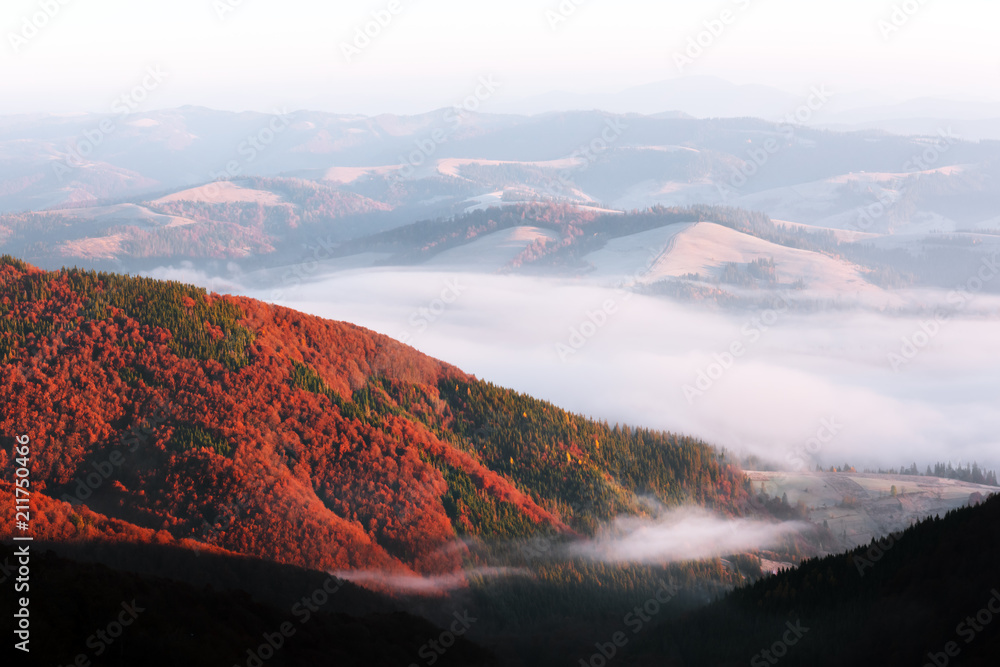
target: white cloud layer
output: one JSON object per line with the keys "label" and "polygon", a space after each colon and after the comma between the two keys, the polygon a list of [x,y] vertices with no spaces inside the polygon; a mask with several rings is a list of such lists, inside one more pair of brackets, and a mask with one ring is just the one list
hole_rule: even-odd
{"label": "white cloud layer", "polygon": [[[827,419],[841,427],[816,455],[825,464],[898,466],[942,460],[1000,465],[1000,413],[995,404],[1000,391],[1000,322],[994,317],[972,317],[948,321],[913,360],[894,371],[887,355],[901,352],[903,337],[912,339],[925,319],[856,311],[781,315],[769,329],[753,322],[760,312],[730,313],[705,306],[637,296],[573,281],[490,275],[459,274],[460,297],[442,309],[433,306],[454,274],[421,271],[372,270],[337,273],[309,285],[286,290],[283,305],[332,319],[349,321],[397,338],[409,337],[410,344],[481,378],[534,395],[569,410],[602,419],[687,433],[732,450],[759,453],[781,460],[816,436]],[[561,359],[557,344],[571,345],[571,329],[579,330],[609,298],[618,308],[576,353]],[[684,386],[696,387],[700,372],[715,372],[716,357],[736,342],[742,342],[747,350],[699,396],[685,396]],[[204,276],[158,271],[156,275],[209,284]],[[256,291],[228,285],[229,289],[267,300],[274,290]],[[996,313],[998,304],[982,295],[975,307]]]}
{"label": "white cloud layer", "polygon": [[685,508],[669,512],[654,520],[631,518],[620,518],[593,540],[575,544],[569,550],[570,554],[604,562],[631,562],[654,563],[700,560],[776,546],[785,537],[805,528],[807,524],[796,522],[768,523],[744,519],[723,519],[698,508]]}

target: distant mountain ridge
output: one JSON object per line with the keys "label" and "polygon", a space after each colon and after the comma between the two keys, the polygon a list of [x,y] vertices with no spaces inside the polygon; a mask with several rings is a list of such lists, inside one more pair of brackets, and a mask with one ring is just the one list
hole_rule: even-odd
{"label": "distant mountain ridge", "polygon": [[[775,113],[753,114],[748,106],[731,118],[696,119],[661,109],[646,115],[595,110],[561,111],[530,117],[442,109],[417,116],[384,115],[369,117],[306,111],[277,110],[273,113],[232,113],[193,107],[136,113],[126,117],[98,115],[0,117],[0,213],[23,212],[104,200],[138,200],[150,194],[176,191],[216,180],[279,176],[344,183],[342,178],[330,175],[333,169],[373,170],[390,179],[366,178],[345,187],[369,186],[359,193],[395,206],[415,206],[439,196],[477,196],[491,192],[473,177],[471,190],[467,179],[444,178],[437,165],[444,159],[533,163],[577,158],[568,178],[549,194],[574,198],[574,188],[593,199],[609,203],[639,194],[630,190],[647,182],[674,181],[709,185],[697,201],[651,200],[646,204],[717,203],[715,184],[748,193],[781,185],[787,186],[861,171],[895,173],[905,171],[903,164],[925,150],[920,141],[876,132],[835,134],[803,126],[794,114],[800,103]],[[957,144],[933,166],[980,163],[996,155],[995,147]],[[742,167],[757,173],[748,187],[733,187],[732,180]],[[776,147],[753,164],[755,153],[770,136],[778,141]],[[945,121],[928,133],[934,135],[951,127]],[[605,138],[608,121],[619,127]],[[531,185],[507,179],[506,187]],[[830,117],[826,123],[857,122]]]}

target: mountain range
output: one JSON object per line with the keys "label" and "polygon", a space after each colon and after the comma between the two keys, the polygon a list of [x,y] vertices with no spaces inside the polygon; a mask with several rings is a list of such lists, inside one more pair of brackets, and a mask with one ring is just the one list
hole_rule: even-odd
{"label": "mountain range", "polygon": [[[412,117],[365,117],[306,112],[237,114],[187,107],[110,119],[94,115],[3,118],[0,172],[7,175],[0,202],[0,241],[4,250],[50,270],[70,263],[116,271],[144,271],[180,265],[256,288],[277,290],[344,269],[418,265],[435,270],[556,274],[607,286],[630,276],[632,287],[646,293],[733,303],[760,302],[760,292],[792,291],[799,301],[849,300],[882,309],[911,308],[910,301],[887,288],[952,288],[967,277],[964,269],[996,254],[996,142],[967,140],[942,127],[932,136],[896,136],[874,131],[836,132],[783,122],[628,115],[586,111],[524,116],[487,115],[453,109]],[[725,219],[761,214],[771,221],[736,225]],[[725,214],[719,206],[745,210]]]}

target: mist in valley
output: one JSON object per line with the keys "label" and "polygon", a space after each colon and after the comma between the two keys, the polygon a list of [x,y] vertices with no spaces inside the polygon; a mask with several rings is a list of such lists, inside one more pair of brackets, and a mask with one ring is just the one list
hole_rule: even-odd
{"label": "mist in valley", "polygon": [[965,293],[962,310],[956,292],[922,290],[904,295],[914,313],[888,312],[849,303],[823,313],[780,307],[734,309],[647,296],[578,280],[424,270],[372,269],[336,272],[301,285],[256,289],[183,269],[153,270],[155,277],[188,280],[222,291],[239,293],[332,319],[352,322],[398,339],[481,378],[549,401],[560,407],[601,420],[695,435],[739,455],[754,454],[784,467],[804,456],[811,465],[897,468],[916,462],[920,470],[938,461],[996,466],[1000,417],[993,407],[1000,388],[1000,298],[983,293]]}

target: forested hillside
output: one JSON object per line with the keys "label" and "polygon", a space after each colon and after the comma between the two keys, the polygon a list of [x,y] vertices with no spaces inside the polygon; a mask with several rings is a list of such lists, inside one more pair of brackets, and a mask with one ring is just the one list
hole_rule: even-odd
{"label": "forested hillside", "polygon": [[[599,423],[485,383],[376,333],[246,299],[220,296],[186,285],[76,270],[44,273],[8,256],[0,264],[0,391],[8,400],[0,425],[7,439],[26,433],[34,443],[32,472],[40,539],[152,540],[181,546],[199,542],[237,553],[317,569],[365,569],[427,573],[456,571],[470,554],[456,538],[469,535],[487,541],[545,533],[567,536],[589,533],[601,519],[649,511],[635,499],[646,495],[667,506],[696,502],[730,515],[741,513],[749,496],[742,474],[708,445],[690,438]],[[11,473],[11,442],[2,443],[0,470]]]}

